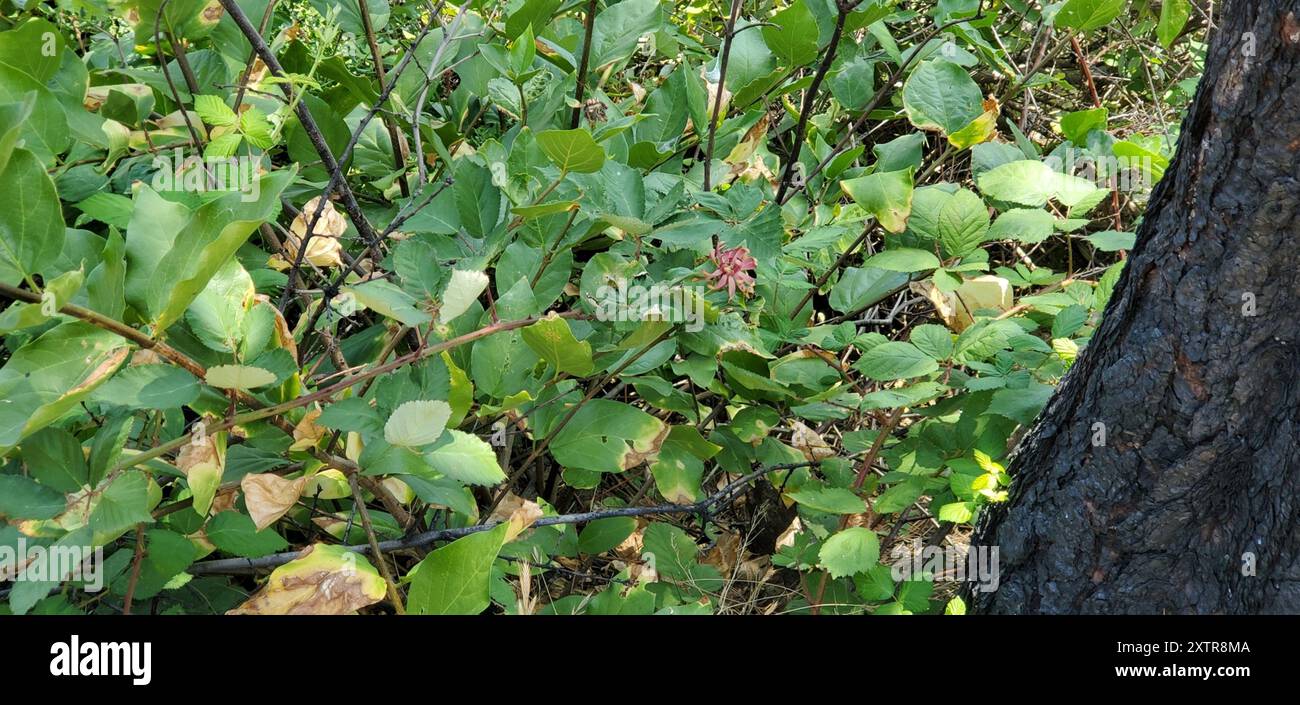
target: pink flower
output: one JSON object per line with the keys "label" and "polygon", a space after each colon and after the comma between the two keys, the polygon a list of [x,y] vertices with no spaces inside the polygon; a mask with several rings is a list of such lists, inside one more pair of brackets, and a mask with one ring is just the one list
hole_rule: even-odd
{"label": "pink flower", "polygon": [[738,289],[746,295],[753,295],[755,280],[752,273],[756,266],[756,261],[750,254],[748,248],[743,246],[732,249],[724,249],[719,245],[709,254],[709,259],[716,266],[715,270],[705,275],[705,280],[714,280],[710,289],[715,291],[727,288],[729,301]]}

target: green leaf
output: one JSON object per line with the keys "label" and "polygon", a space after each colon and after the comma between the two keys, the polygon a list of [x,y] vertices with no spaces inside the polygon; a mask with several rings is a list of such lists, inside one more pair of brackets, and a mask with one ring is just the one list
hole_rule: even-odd
{"label": "green leaf", "polygon": [[419,447],[432,443],[442,436],[452,410],[446,401],[413,400],[403,403],[393,412],[384,427],[384,438],[389,444],[406,447]]}
{"label": "green leaf", "polygon": [[67,105],[72,101],[56,92],[66,45],[62,32],[46,19],[30,18],[14,29],[0,33],[0,104],[17,104],[32,100],[34,104],[33,114],[40,119],[28,119],[20,122],[20,135],[26,146],[44,165],[53,165],[54,157],[67,149],[70,139],[68,116],[76,109],[86,114],[80,103],[82,95],[77,95],[77,105]]}
{"label": "green leaf", "polygon": [[31,519],[42,520],[52,518],[63,512],[67,503],[63,494],[37,483],[30,479],[17,475],[0,475],[0,515],[10,519]]}
{"label": "green leaf", "polygon": [[226,104],[223,98],[215,95],[197,95],[194,100],[194,109],[202,120],[209,125],[216,126],[227,126],[235,124],[239,119],[232,109]]}
{"label": "green leaf", "polygon": [[5,193],[5,207],[0,210],[0,282],[14,285],[26,277],[46,272],[58,257],[63,247],[65,229],[62,211],[54,184],[35,155],[25,149],[14,149],[10,155],[8,163],[0,174],[0,193]]}
{"label": "green leaf", "polygon": [[975,506],[973,502],[953,502],[939,507],[938,518],[942,521],[946,521],[956,523],[962,523],[969,522],[974,516],[974,508]]}
{"label": "green leaf", "polygon": [[906,285],[909,280],[907,273],[872,267],[855,268],[849,267],[842,272],[839,280],[831,290],[828,302],[833,309],[841,313],[850,313],[862,310],[879,302],[893,292]]}
{"label": "green leaf", "polygon": [[262,177],[257,183],[257,198],[250,200],[248,194],[237,192],[224,194],[191,212],[182,205],[166,201],[146,186],[139,189],[126,238],[127,273],[126,282],[127,301],[144,314],[156,330],[163,330],[178,319],[206,286],[209,279],[224,265],[258,225],[273,217],[280,209],[279,195],[296,175],[296,167],[287,167]]}
{"label": "green leaf", "polygon": [[14,149],[17,145],[25,123],[29,120],[36,102],[36,91],[31,91],[23,96],[22,101],[0,105],[0,175],[4,172]]}
{"label": "green leaf", "polygon": [[1052,338],[1066,338],[1079,330],[1087,320],[1088,312],[1086,308],[1078,304],[1074,304],[1061,309],[1053,319],[1052,332]]}
{"label": "green leaf", "polygon": [[1076,145],[1087,145],[1087,134],[1093,130],[1105,130],[1108,117],[1108,110],[1102,107],[1092,109],[1072,112],[1063,115],[1060,122],[1061,130],[1065,137]]}
{"label": "green leaf", "polygon": [[977,185],[986,196],[999,200],[1032,207],[1041,207],[1056,194],[1059,175],[1043,162],[1035,160],[1019,160],[1000,165],[979,174],[976,178]]}
{"label": "green leaf", "polygon": [[798,491],[787,493],[789,497],[802,505],[818,511],[834,514],[859,514],[866,511],[866,504],[863,499],[850,490],[843,488],[823,488],[819,489],[802,489]]}
{"label": "green leaf", "polygon": [[658,451],[663,435],[669,430],[661,421],[647,413],[629,405],[605,399],[594,399],[581,407],[550,444],[550,450],[557,462],[566,467],[601,472],[622,472],[638,465],[650,455]]}
{"label": "green leaf", "polygon": [[[536,135],[537,143],[550,160],[564,172],[589,173],[599,171],[604,164],[606,157],[604,149],[598,144],[587,130],[581,128],[568,130],[548,130],[540,132]],[[624,0],[629,3],[635,0]]]}
{"label": "green leaf", "polygon": [[140,471],[128,470],[104,487],[99,488],[99,498],[90,516],[89,526],[98,536],[115,535],[139,523],[153,523],[149,508],[148,478]]}
{"label": "green leaf", "polygon": [[[504,398],[518,394],[533,379],[532,371],[539,359],[523,340],[521,331],[515,330],[495,334],[475,343],[471,353],[470,374],[477,388],[494,398]],[[536,303],[527,279],[522,278],[496,300],[496,315],[505,320],[524,318],[536,314]]]}
{"label": "green leaf", "polygon": [[897,272],[903,272],[907,273],[927,271],[939,268],[941,263],[935,255],[924,250],[909,248],[896,248],[883,251],[867,259],[863,264],[863,268],[874,268]]}
{"label": "green leaf", "polygon": [[101,191],[93,194],[84,200],[74,204],[75,208],[90,218],[118,228],[127,229],[131,219],[133,210],[133,203],[132,199],[117,194],[113,194]]}
{"label": "green leaf", "polygon": [[[329,0],[309,0],[310,3],[322,17],[327,16],[331,10],[338,10],[337,21],[342,30],[361,37],[365,36],[363,22],[361,18],[359,4],[354,0],[347,2],[337,2]],[[375,32],[379,32],[387,26],[391,13],[389,0],[366,0],[366,4],[371,26]]]}
{"label": "green leaf", "polygon": [[1076,30],[1080,32],[1087,32],[1102,28],[1116,19],[1124,10],[1127,0],[1068,0],[1055,15],[1054,23],[1056,27]]}
{"label": "green leaf", "polygon": [[651,468],[656,487],[664,498],[671,502],[682,504],[699,501],[703,496],[701,485],[705,470],[703,461],[709,459],[721,451],[723,447],[707,442],[695,427],[687,425],[671,427]]}
{"label": "green leaf", "polygon": [[577,340],[573,334],[568,322],[552,311],[548,316],[536,323],[522,330],[522,337],[526,344],[544,360],[561,373],[566,373],[579,377],[590,375],[594,367],[591,346],[588,342]]}
{"label": "green leaf", "polygon": [[841,531],[828,539],[822,546],[819,553],[819,564],[828,571],[832,578],[842,578],[866,571],[876,565],[879,557],[879,541],[877,535],[872,530],[862,527],[853,527]]}
{"label": "green leaf", "polygon": [[114,373],[127,356],[126,341],[114,334],[81,322],[68,322],[55,327],[13,353],[0,372],[0,441],[0,456],[23,438],[59,419]]}
{"label": "green leaf", "polygon": [[1190,16],[1191,10],[1190,0],[1162,0],[1159,21],[1157,25],[1156,32],[1160,44],[1167,49],[1171,46],[1180,34]]}
{"label": "green leaf", "polygon": [[381,432],[383,425],[379,416],[366,400],[359,397],[348,397],[326,406],[318,418],[317,423],[328,428],[342,431],[364,433]]}
{"label": "green leaf", "polygon": [[988,407],[987,413],[1000,415],[1026,426],[1031,425],[1054,391],[1054,387],[1044,384],[1033,384],[1023,389],[1001,389],[995,392]]}
{"label": "green leaf", "polygon": [[946,255],[950,257],[963,257],[976,249],[983,243],[990,226],[989,212],[983,201],[973,192],[963,188],[954,193],[939,210],[937,224],[937,234]]}
{"label": "green leaf", "polygon": [[89,472],[81,442],[69,432],[59,427],[47,427],[27,438],[22,447],[23,460],[32,477],[43,485],[63,493],[77,492],[89,484]]}
{"label": "green leaf", "polygon": [[635,50],[642,35],[659,29],[662,23],[662,4],[657,0],[624,0],[611,4],[596,16],[593,29],[589,68],[595,72],[608,64],[630,57]]}
{"label": "green leaf", "polygon": [[188,469],[185,477],[193,497],[192,508],[197,515],[205,518],[209,513],[212,503],[221,484],[224,469],[218,463],[209,461],[198,464]]}
{"label": "green leaf", "polygon": [[258,531],[252,519],[247,515],[234,511],[224,511],[212,517],[205,530],[206,536],[211,543],[221,550],[240,557],[255,558],[271,554],[287,548],[289,544],[271,527]]}
{"label": "green leaf", "polygon": [[101,255],[101,262],[92,269],[86,280],[86,285],[89,308],[116,320],[122,319],[125,309],[124,287],[126,262],[124,241],[117,231],[111,231]]}
{"label": "green leaf", "polygon": [[842,190],[866,211],[874,215],[883,228],[894,233],[901,233],[905,229],[908,216],[911,212],[913,189],[913,177],[911,169],[889,172],[879,172],[840,182]]}
{"label": "green leaf", "polygon": [[965,69],[951,62],[940,60],[924,61],[913,71],[903,86],[903,103],[909,119],[914,126],[923,130],[940,131],[947,136],[956,133],[971,123],[984,112],[982,104],[983,98],[981,91]]}
{"label": "green leaf", "polygon": [[795,0],[771,18],[771,25],[764,25],[761,31],[768,46],[781,63],[786,66],[798,66],[812,61],[817,55],[818,30],[815,17],[809,9],[805,0]]}
{"label": "green leaf", "polygon": [[1014,240],[1028,244],[1035,244],[1048,238],[1054,231],[1055,218],[1046,211],[1038,209],[1011,209],[1000,215],[993,223],[988,233],[988,240]]}
{"label": "green leaf", "polygon": [[100,403],[126,407],[132,409],[176,409],[194,402],[201,390],[196,376],[183,369],[163,364],[148,364],[127,367],[92,393],[91,399]]}
{"label": "green leaf", "polygon": [[510,54],[511,68],[515,75],[522,75],[532,67],[536,54],[535,36],[530,26],[518,38],[511,42]]}
{"label": "green leaf", "polygon": [[228,132],[212,139],[204,149],[204,157],[210,159],[224,159],[235,155],[240,145],[243,141],[243,135],[237,132]]}
{"label": "green leaf", "polygon": [[506,37],[513,40],[521,34],[530,26],[537,28],[546,27],[554,14],[561,4],[563,0],[526,0],[523,5],[510,14],[505,23]]}
{"label": "green leaf", "polygon": [[1100,250],[1105,251],[1130,250],[1135,246],[1136,233],[1129,232],[1111,231],[1107,230],[1089,234],[1086,239]]}
{"label": "green leaf", "polygon": [[447,476],[466,484],[489,486],[498,484],[506,478],[491,446],[476,436],[449,428],[446,433],[449,437],[444,444],[437,447],[424,455],[425,460],[436,470]]}
{"label": "green leaf", "polygon": [[877,513],[888,514],[902,512],[919,499],[925,488],[922,478],[916,477],[909,477],[908,479],[890,487],[878,496],[873,504],[873,508]]}
{"label": "green leaf", "polygon": [[471,235],[479,238],[488,236],[496,226],[500,217],[502,194],[494,182],[491,171],[468,160],[462,160],[455,170],[451,193],[461,225]]}
{"label": "green leaf", "polygon": [[923,324],[912,329],[909,341],[925,354],[937,360],[945,360],[952,355],[954,347],[952,334],[946,327],[932,324]]}
{"label": "green leaf", "polygon": [[922,162],[924,148],[927,140],[922,132],[913,132],[896,138],[886,143],[874,145],[871,150],[877,159],[875,171],[896,171],[909,168],[913,170],[919,169]]}
{"label": "green leaf", "polygon": [[493,529],[463,537],[430,553],[412,571],[407,607],[411,614],[468,615],[480,614],[489,604],[489,583],[492,565],[505,541],[508,524],[503,524]]}
{"label": "green leaf", "polygon": [[873,602],[889,600],[894,596],[895,586],[890,567],[885,565],[878,564],[855,576],[855,583],[858,594],[864,599]]}
{"label": "green leaf", "polygon": [[404,290],[386,280],[375,279],[344,289],[353,293],[358,302],[386,317],[394,319],[408,326],[419,326],[431,322],[433,317],[421,308],[418,301]]}
{"label": "green leaf", "polygon": [[43,19],[31,18],[14,29],[1,33],[4,39],[0,41],[0,69],[20,75],[40,84],[50,81],[58,70],[65,41],[63,36],[54,25]]}
{"label": "green leaf", "polygon": [[228,353],[236,352],[243,337],[246,317],[256,293],[254,284],[249,274],[237,260],[231,259],[218,269],[186,311],[185,318],[191,329],[207,347],[219,352]]}
{"label": "green leaf", "polygon": [[631,535],[637,528],[637,520],[633,517],[611,517],[592,521],[581,530],[578,536],[578,548],[583,553],[591,555],[603,553],[616,547]]}
{"label": "green leaf", "polygon": [[157,595],[172,578],[182,573],[193,562],[196,552],[196,547],[187,537],[173,531],[156,528],[145,532],[146,542],[145,556],[142,563],[135,594],[137,598],[149,598]]}
{"label": "green leaf", "polygon": [[900,603],[911,613],[923,613],[928,611],[930,607],[930,597],[933,591],[933,580],[905,580],[899,584],[897,598]]}
{"label": "green leaf", "polygon": [[923,352],[913,344],[899,341],[889,341],[876,346],[866,352],[854,367],[872,379],[883,381],[889,381],[922,376],[938,370],[939,366],[935,359]]}
{"label": "green leaf", "polygon": [[[749,95],[751,87],[763,88],[777,69],[776,59],[760,31],[754,31],[756,21],[740,17],[735,25],[726,78],[726,88],[732,92],[734,104],[746,104],[758,95]],[[718,61],[715,57],[706,67],[710,82],[718,80]],[[707,112],[712,115],[713,101],[708,101]],[[720,114],[719,119],[724,119],[725,115]],[[707,124],[707,119],[702,124]]]}
{"label": "green leaf", "polygon": [[240,130],[246,140],[252,145],[261,149],[268,149],[275,145],[274,129],[265,113],[255,107],[250,107],[239,116]]}
{"label": "green leaf", "polygon": [[646,527],[643,533],[643,555],[653,555],[655,559],[655,567],[659,575],[674,579],[688,578],[697,564],[698,546],[684,530],[670,523],[655,522]]}
{"label": "green leaf", "polygon": [[[867,105],[874,93],[874,62],[861,57],[846,61],[829,81],[829,87],[835,99],[851,110],[860,110]],[[883,165],[876,168],[881,171],[888,171],[903,167]]]}

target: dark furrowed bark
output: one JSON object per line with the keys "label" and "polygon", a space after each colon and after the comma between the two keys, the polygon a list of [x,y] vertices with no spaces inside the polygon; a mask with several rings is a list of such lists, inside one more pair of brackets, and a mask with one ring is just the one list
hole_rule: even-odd
{"label": "dark furrowed bark", "polygon": [[[1300,612],[1300,274],[1300,24],[1300,3],[1295,0],[1230,1],[1211,45],[1204,77],[1183,126],[1176,157],[1154,192],[1130,259],[1091,343],[1061,385],[1012,461],[1013,490],[1010,502],[984,513],[974,544],[1000,547],[1001,585],[996,592],[970,594],[975,610],[992,613],[1221,613]],[[1256,574],[1244,574],[1251,555]]]}

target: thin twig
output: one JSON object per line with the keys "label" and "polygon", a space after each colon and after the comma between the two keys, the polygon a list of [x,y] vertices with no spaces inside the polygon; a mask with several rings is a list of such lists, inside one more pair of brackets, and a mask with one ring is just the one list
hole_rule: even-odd
{"label": "thin twig", "polygon": [[[795,168],[798,163],[807,124],[815,103],[818,91],[829,69],[836,54],[849,12],[857,4],[840,1],[838,8],[836,24],[828,45],[812,81],[805,94],[790,150],[774,200],[778,203],[784,203],[786,193],[794,174]],[[802,303],[795,311],[802,307]]]}
{"label": "thin twig", "polygon": [[392,574],[380,548],[370,519],[369,512],[362,497],[357,480],[357,475],[350,476],[350,483],[355,505],[361,517],[363,528],[366,534],[372,557],[378,565],[379,570],[387,586],[388,595],[396,613],[400,615],[406,612],[400,593]]}
{"label": "thin twig", "polygon": [[[612,517],[633,517],[657,514],[707,514],[717,512],[714,508],[730,503],[742,494],[740,490],[752,482],[772,472],[808,467],[821,461],[808,461],[764,467],[741,477],[700,501],[692,504],[665,504],[642,507],[630,507],[543,517],[532,525],[536,527],[584,523]],[[300,556],[299,551],[269,555],[254,559],[241,558],[206,561],[194,564],[186,571],[194,575],[235,574],[250,574],[282,565]],[[436,542],[452,540],[495,528],[500,522],[428,531],[403,538],[378,543],[378,549],[389,552],[424,547]],[[371,549],[368,544],[346,546],[351,551],[367,554]]]}
{"label": "thin twig", "polygon": [[723,95],[726,90],[725,82],[732,43],[735,33],[734,28],[744,0],[732,0],[730,14],[725,27],[724,43],[722,53],[719,59],[719,75],[712,114],[708,127],[708,141],[704,158],[703,189],[708,192],[711,188],[711,165],[714,148],[715,136]]}
{"label": "thin twig", "polygon": [[575,97],[576,104],[571,117],[570,129],[575,129],[579,127],[585,94],[586,76],[591,49],[597,5],[597,0],[590,0],[586,9],[583,49],[578,70]]}

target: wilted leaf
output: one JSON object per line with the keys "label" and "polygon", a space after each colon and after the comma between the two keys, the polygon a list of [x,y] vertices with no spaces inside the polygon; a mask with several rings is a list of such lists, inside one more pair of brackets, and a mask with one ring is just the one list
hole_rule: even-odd
{"label": "wilted leaf", "polygon": [[386,593],[386,586],[383,579],[365,557],[340,546],[313,544],[298,558],[275,569],[271,574],[266,586],[243,603],[225,614],[295,614],[328,615],[349,614],[383,599]]}
{"label": "wilted leaf", "polygon": [[245,475],[241,480],[240,487],[244,493],[246,505],[256,527],[259,531],[272,525],[294,506],[301,495],[309,479],[305,476],[290,480],[271,473]]}

